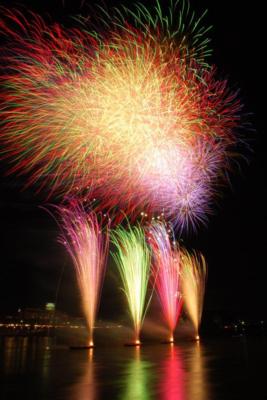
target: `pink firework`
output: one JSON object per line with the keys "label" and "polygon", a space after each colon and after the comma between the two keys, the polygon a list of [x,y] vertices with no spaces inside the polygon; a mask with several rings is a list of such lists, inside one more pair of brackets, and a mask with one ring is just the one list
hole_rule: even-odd
{"label": "pink firework", "polygon": [[157,223],[149,228],[147,236],[153,252],[152,273],[155,280],[155,286],[161,305],[164,318],[168,327],[170,336],[168,341],[173,342],[173,334],[177,324],[182,308],[183,302],[181,292],[181,275],[180,271],[181,265],[179,246],[173,240],[171,243],[171,230],[167,228],[165,224],[161,223]]}
{"label": "pink firework", "polygon": [[57,207],[61,220],[61,224],[62,232],[60,236],[59,241],[65,246],[73,261],[82,301],[83,308],[89,331],[89,346],[93,346],[93,330],[97,311],[105,272],[106,260],[108,249],[108,243],[107,230],[103,233],[96,214],[92,212],[87,213],[81,205],[76,202],[72,202],[68,208],[63,206]]}

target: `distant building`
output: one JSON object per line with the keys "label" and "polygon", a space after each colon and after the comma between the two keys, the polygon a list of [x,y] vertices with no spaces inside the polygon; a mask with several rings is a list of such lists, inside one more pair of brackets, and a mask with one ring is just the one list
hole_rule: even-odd
{"label": "distant building", "polygon": [[20,319],[30,324],[38,324],[42,325],[53,324],[66,324],[69,319],[68,315],[65,313],[58,311],[55,310],[55,306],[54,303],[47,303],[44,309],[40,308],[26,308],[20,312]]}
{"label": "distant building", "polygon": [[55,305],[56,304],[52,303],[48,302],[50,303],[46,303],[45,309],[48,311],[52,311],[51,312],[55,311]]}

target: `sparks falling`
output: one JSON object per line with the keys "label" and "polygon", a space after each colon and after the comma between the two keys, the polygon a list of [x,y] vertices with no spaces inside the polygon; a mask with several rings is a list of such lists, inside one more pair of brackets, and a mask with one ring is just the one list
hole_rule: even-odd
{"label": "sparks falling", "polygon": [[202,16],[196,19],[185,1],[176,1],[170,8],[169,14],[164,15],[158,2],[151,12],[142,5],[137,5],[132,11],[124,7],[110,13],[103,11],[102,24],[104,31],[88,26],[88,19],[76,20],[77,27],[69,30],[57,24],[49,25],[39,16],[31,14],[29,19],[18,11],[4,11],[0,26],[4,46],[2,50],[3,62],[0,67],[1,85],[5,89],[0,92],[2,123],[1,141],[3,145],[2,156],[14,163],[9,172],[27,174],[29,185],[34,185],[39,190],[46,188],[50,195],[73,195],[94,200],[94,208],[99,211],[116,210],[116,222],[120,221],[126,215],[132,222],[144,212],[149,217],[163,213],[179,230],[187,230],[207,220],[217,189],[228,167],[231,147],[237,140],[233,130],[239,123],[240,105],[235,93],[229,92],[226,80],[217,80],[214,68],[209,67],[206,58],[209,53],[207,29],[202,24]]}
{"label": "sparks falling", "polygon": [[134,330],[134,343],[139,346],[140,342],[140,332],[147,307],[146,294],[149,280],[150,268],[150,252],[146,243],[144,233],[141,228],[136,226],[132,228],[129,225],[128,230],[122,228],[118,228],[111,233],[111,239],[117,250],[117,252],[112,254],[115,260],[122,280],[123,290],[126,296],[130,313],[132,319]]}
{"label": "sparks falling", "polygon": [[60,236],[59,241],[65,246],[73,261],[80,292],[84,313],[88,327],[89,333],[89,346],[93,347],[93,330],[101,292],[106,264],[106,258],[108,250],[108,239],[107,232],[103,232],[101,226],[98,221],[96,213],[91,212],[87,213],[81,205],[77,203],[73,203],[68,207],[62,206],[58,209],[61,219],[61,224],[62,232]]}
{"label": "sparks falling", "polygon": [[159,223],[148,228],[148,241],[153,251],[152,264],[152,273],[155,284],[156,291],[160,300],[163,315],[169,331],[169,336],[168,340],[172,343],[174,339],[173,336],[182,308],[183,301],[181,291],[181,253],[178,244],[173,239],[171,242],[171,233],[164,223]]}
{"label": "sparks falling", "polygon": [[181,257],[182,265],[182,291],[184,298],[184,303],[187,310],[189,316],[193,324],[195,332],[195,339],[199,341],[199,328],[201,320],[202,314],[204,297],[205,291],[207,268],[204,256],[195,252],[191,254],[184,249]]}

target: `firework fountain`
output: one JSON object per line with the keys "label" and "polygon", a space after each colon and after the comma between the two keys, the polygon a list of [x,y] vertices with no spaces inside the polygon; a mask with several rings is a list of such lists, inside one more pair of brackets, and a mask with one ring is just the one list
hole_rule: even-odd
{"label": "firework fountain", "polygon": [[182,266],[182,294],[183,292],[185,306],[193,324],[195,332],[195,339],[199,341],[199,328],[201,320],[202,314],[206,280],[207,268],[205,260],[202,254],[195,252],[191,254],[184,249],[181,256]]}
{"label": "firework fountain", "polygon": [[172,343],[174,340],[173,336],[182,308],[183,301],[181,291],[181,255],[178,244],[170,238],[172,230],[166,227],[166,224],[159,223],[150,227],[148,231],[148,241],[153,251],[152,274],[155,281],[155,287],[161,304],[162,310],[169,332],[169,337],[168,341]]}
{"label": "firework fountain", "polygon": [[59,240],[66,248],[74,263],[76,275],[81,295],[83,309],[89,332],[89,345],[86,347],[93,347],[93,330],[102,287],[105,270],[108,247],[108,240],[107,231],[103,233],[96,214],[92,212],[87,213],[81,205],[77,203],[73,203],[68,207],[62,206],[57,208],[60,215],[62,232]]}
{"label": "firework fountain", "polygon": [[117,253],[113,253],[121,278],[123,286],[123,290],[126,296],[134,329],[134,340],[133,345],[140,345],[140,332],[147,307],[146,296],[149,279],[150,269],[150,252],[146,243],[143,230],[139,227],[136,226],[132,228],[130,227],[126,230],[122,228],[118,228],[111,233],[111,239],[117,250]]}

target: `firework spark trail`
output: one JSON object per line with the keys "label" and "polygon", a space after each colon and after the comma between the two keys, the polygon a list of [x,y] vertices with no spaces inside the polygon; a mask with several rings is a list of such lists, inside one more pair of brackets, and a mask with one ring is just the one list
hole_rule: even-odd
{"label": "firework spark trail", "polygon": [[181,257],[182,267],[182,291],[184,299],[184,303],[195,330],[196,338],[197,340],[199,337],[199,328],[201,320],[202,314],[204,297],[205,291],[207,268],[204,256],[195,252],[191,254],[183,248]]}
{"label": "firework spark trail", "polygon": [[112,254],[116,262],[121,278],[124,292],[126,296],[130,313],[134,328],[134,339],[136,344],[138,344],[140,339],[140,332],[147,307],[146,296],[150,272],[150,252],[146,243],[144,233],[141,228],[136,226],[132,228],[129,225],[128,230],[120,227],[111,232],[111,240],[117,249],[117,253]]}
{"label": "firework spark trail", "polygon": [[181,291],[181,267],[180,252],[178,244],[174,240],[171,244],[170,231],[164,223],[157,223],[148,228],[147,238],[152,249],[152,274],[155,281],[155,286],[161,305],[163,314],[169,330],[170,336],[170,341],[173,341],[173,336],[182,308],[183,301]]}
{"label": "firework spark trail", "polygon": [[59,240],[66,248],[74,263],[76,275],[80,291],[83,308],[89,331],[89,345],[93,346],[93,330],[98,306],[105,272],[107,252],[108,252],[108,239],[107,232],[103,232],[97,218],[96,214],[91,211],[88,215],[84,208],[77,202],[73,202],[68,208],[64,206],[57,207],[61,221],[60,226],[62,230]]}
{"label": "firework spark trail", "polygon": [[[146,212],[150,209],[157,209],[157,204],[160,204],[162,213],[161,214],[167,220],[172,220],[175,228],[180,231],[193,229],[200,223],[207,222],[207,215],[212,212],[211,201],[215,195],[212,185],[218,181],[218,174],[224,155],[220,144],[211,146],[209,143],[199,142],[189,147],[182,152],[181,148],[170,148],[164,153],[163,149],[153,151],[150,155],[150,162],[157,164],[149,175],[150,179],[146,176],[142,177],[141,181],[149,195],[150,202]],[[176,210],[177,214],[174,219],[173,210]]]}
{"label": "firework spark trail", "polygon": [[[30,21],[18,11],[5,11],[5,17],[0,23],[0,28],[5,46],[2,50],[3,60],[0,73],[1,84],[4,90],[0,93],[2,121],[1,141],[3,145],[2,157],[14,162],[9,173],[27,173],[29,185],[38,186],[38,190],[46,188],[51,195],[77,195],[83,198],[96,198],[96,210],[120,210],[119,216],[125,215],[134,220],[143,211],[150,216],[165,213],[181,231],[205,221],[211,209],[210,205],[216,193],[216,185],[221,182],[228,165],[230,149],[237,139],[232,131],[238,124],[240,104],[234,93],[229,92],[226,81],[217,81],[214,69],[208,68],[205,57],[209,52],[205,29],[189,10],[185,3],[179,1],[165,18],[157,2],[154,18],[143,5],[136,6],[135,12],[124,8],[110,15],[104,14],[102,21],[108,33],[90,31],[81,18],[77,28],[66,29],[58,24],[48,25],[38,15],[30,14]],[[177,18],[173,13],[178,8]]]}

